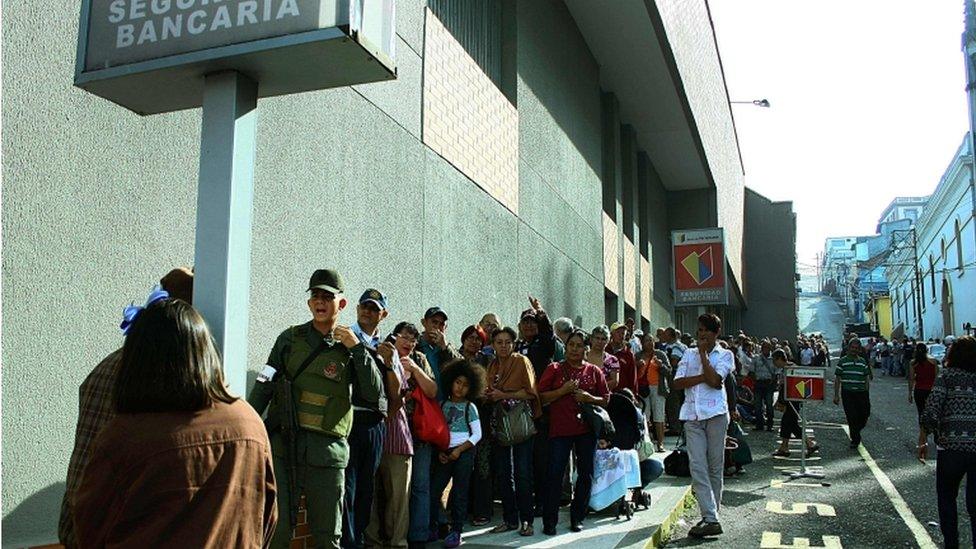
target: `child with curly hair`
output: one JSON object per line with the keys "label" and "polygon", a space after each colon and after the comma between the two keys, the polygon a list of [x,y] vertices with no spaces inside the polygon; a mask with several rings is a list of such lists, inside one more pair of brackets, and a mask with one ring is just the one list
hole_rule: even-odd
{"label": "child with curly hair", "polygon": [[449,481],[454,481],[450,502],[451,512],[451,531],[443,543],[445,548],[454,548],[460,545],[463,525],[467,515],[469,482],[473,470],[475,453],[473,449],[483,435],[477,407],[471,402],[481,396],[485,385],[485,371],[480,365],[462,358],[445,366],[441,376],[442,392],[449,397],[442,403],[442,409],[450,431],[450,442],[448,451],[440,453],[434,465],[431,492],[431,514],[432,538],[436,535],[439,519],[440,500]]}

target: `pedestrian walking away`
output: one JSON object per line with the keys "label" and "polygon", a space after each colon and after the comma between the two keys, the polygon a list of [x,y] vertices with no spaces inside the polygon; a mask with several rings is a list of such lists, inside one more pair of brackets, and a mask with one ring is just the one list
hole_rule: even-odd
{"label": "pedestrian walking away", "polygon": [[[947,354],[948,367],[936,380],[921,417],[923,436],[928,432],[935,432],[938,451],[936,471],[936,487],[940,525],[946,549],[959,548],[957,498],[959,486],[964,475],[966,479],[965,501],[972,535],[971,540],[976,540],[976,521],[973,516],[976,511],[976,418],[976,340],[971,335],[957,338]],[[918,458],[924,460],[927,456],[927,442],[922,442],[918,448]]]}

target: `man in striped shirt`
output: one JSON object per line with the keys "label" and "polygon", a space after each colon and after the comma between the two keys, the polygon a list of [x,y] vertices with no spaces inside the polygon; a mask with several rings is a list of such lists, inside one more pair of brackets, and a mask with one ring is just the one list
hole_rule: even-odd
{"label": "man in striped shirt", "polygon": [[874,377],[862,352],[861,344],[858,338],[852,337],[848,342],[847,353],[838,360],[835,372],[835,388],[834,405],[838,404],[842,399],[844,410],[850,430],[851,443],[850,448],[855,450],[861,442],[861,431],[865,426],[870,415],[869,381]]}

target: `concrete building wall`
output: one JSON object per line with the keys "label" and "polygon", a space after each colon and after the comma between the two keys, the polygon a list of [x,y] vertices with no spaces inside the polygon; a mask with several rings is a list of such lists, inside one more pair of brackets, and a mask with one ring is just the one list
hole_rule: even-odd
{"label": "concrete building wall", "polygon": [[796,221],[791,202],[773,202],[758,193],[747,188],[745,192],[745,220],[743,248],[745,252],[746,280],[745,292],[748,308],[742,312],[742,329],[750,335],[775,337],[792,341],[804,327],[798,326],[796,284],[795,278],[796,268],[795,248],[796,234]]}
{"label": "concrete building wall", "polygon": [[[599,70],[561,2],[519,2],[518,51],[519,176],[518,216],[422,142],[421,125],[425,3],[416,1],[397,3],[397,81],[262,100],[260,104],[255,184],[248,368],[261,366],[276,335],[286,325],[307,320],[304,288],[311,270],[328,265],[341,270],[353,299],[365,286],[377,286],[388,293],[391,309],[387,329],[397,320],[418,320],[426,307],[437,304],[450,311],[449,338],[456,342],[463,327],[490,309],[512,324],[532,293],[551,311],[591,326],[603,320]],[[78,386],[96,363],[123,343],[117,328],[122,307],[144,298],[150,286],[172,266],[193,263],[200,110],[142,118],[71,86],[79,6],[77,2],[3,4],[3,174],[3,389],[3,545],[24,545],[53,542],[76,420]],[[341,321],[352,322],[355,316],[346,311]]]}
{"label": "concrete building wall", "polygon": [[[261,366],[275,337],[286,325],[307,321],[304,290],[309,273],[327,265],[342,271],[352,300],[369,285],[385,290],[391,303],[387,329],[399,320],[417,321],[428,306],[441,305],[449,314],[448,338],[456,342],[462,329],[490,310],[512,324],[532,293],[554,314],[568,316],[587,328],[604,321],[603,202],[605,165],[624,166],[619,147],[611,159],[604,153],[604,120],[600,68],[564,3],[558,0],[504,1],[503,54],[493,81],[500,92],[481,102],[506,100],[517,110],[516,139],[495,150],[517,149],[517,193],[508,177],[516,168],[474,173],[480,140],[450,149],[426,133],[424,90],[443,89],[435,79],[450,79],[451,63],[425,74],[428,11],[424,0],[397,2],[396,81],[261,100],[258,127],[247,365],[227,365],[253,371]],[[98,361],[123,344],[117,328],[123,306],[144,299],[149,288],[171,267],[193,263],[201,111],[195,110],[143,118],[72,87],[79,3],[63,0],[52,3],[10,2],[3,4],[3,294],[3,545],[20,546],[53,542],[77,414],[77,388]],[[640,313],[654,328],[672,323],[670,229],[728,225],[730,244],[738,245],[735,210],[742,212],[734,178],[737,149],[716,103],[693,89],[722,85],[720,73],[688,75],[695,116],[718,188],[671,194],[635,142],[625,152],[646,216],[626,233],[636,238],[629,278],[618,282],[635,292],[637,272],[654,282],[640,296]],[[718,71],[716,63],[696,61],[692,53],[717,56],[702,1],[690,16],[670,11],[668,29],[683,67],[698,62],[698,72]],[[450,117],[481,116],[489,104],[456,102],[459,112],[439,119],[441,135],[458,135]],[[632,224],[643,214],[635,204],[619,205]],[[465,86],[482,86],[485,82],[466,65]],[[460,55],[441,33],[438,54]],[[700,44],[694,33],[707,31],[710,43]],[[739,271],[738,253],[731,252],[730,263]],[[352,310],[343,313],[342,322],[354,321]]]}
{"label": "concrete building wall", "polygon": [[744,175],[727,93],[716,93],[715,90],[726,90],[719,53],[711,25],[711,18],[706,0],[657,0],[655,3],[660,14],[687,95],[689,106],[699,130],[703,150],[716,191],[721,198],[716,204],[717,226],[725,228],[727,257],[733,276],[743,286],[743,233]]}

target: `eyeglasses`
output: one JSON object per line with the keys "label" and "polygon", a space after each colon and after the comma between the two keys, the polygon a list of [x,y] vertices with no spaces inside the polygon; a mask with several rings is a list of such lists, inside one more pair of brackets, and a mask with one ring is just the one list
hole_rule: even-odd
{"label": "eyeglasses", "polygon": [[403,340],[407,343],[412,345],[417,343],[417,339],[413,336],[402,334],[396,334],[396,337]]}

